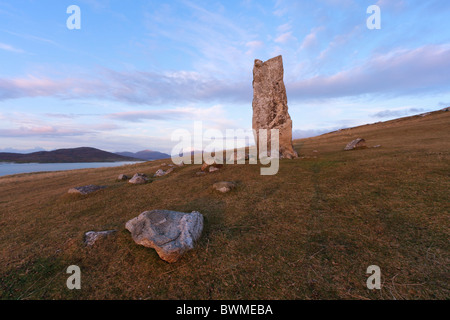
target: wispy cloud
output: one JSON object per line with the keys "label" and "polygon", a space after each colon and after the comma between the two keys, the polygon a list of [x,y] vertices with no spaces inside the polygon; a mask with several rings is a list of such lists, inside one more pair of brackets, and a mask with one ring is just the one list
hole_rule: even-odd
{"label": "wispy cloud", "polygon": [[[213,77],[195,72],[180,71],[176,72],[153,72],[131,71],[121,72],[108,69],[104,69],[95,76],[75,78],[54,79],[30,76],[24,78],[0,79],[0,100],[27,97],[41,97],[50,96],[66,99],[101,98],[136,104],[155,105],[163,103],[215,102],[235,102],[250,103],[252,95],[252,91],[250,78],[235,82],[217,79]],[[390,94],[394,95],[415,94],[422,92],[449,91],[450,77],[450,45],[431,45],[413,49],[398,49],[383,55],[374,55],[359,65],[328,76],[316,76],[287,83],[289,100],[320,99],[338,97],[358,96],[365,94]]]}
{"label": "wispy cloud", "polygon": [[450,69],[450,44],[443,45],[428,45],[413,49],[397,49],[383,55],[375,55],[358,65],[329,76],[321,75],[287,84],[292,99],[308,99],[357,96],[365,94],[387,94],[397,96],[427,92],[449,92],[450,74],[446,71]]}
{"label": "wispy cloud", "polygon": [[387,118],[392,117],[392,118],[396,117],[400,117],[425,112],[426,110],[422,108],[407,108],[409,109],[395,110],[384,110],[371,115],[372,117],[377,118]]}
{"label": "wispy cloud", "polygon": [[309,49],[315,46],[317,46],[318,42],[317,36],[319,32],[320,32],[326,28],[322,27],[315,27],[317,28],[313,28],[309,34],[305,36],[302,43],[300,47],[300,51],[301,50]]}
{"label": "wispy cloud", "polygon": [[25,53],[25,51],[21,49],[15,47],[11,45],[3,43],[0,43],[0,50],[3,50],[15,53]]}
{"label": "wispy cloud", "polygon": [[182,107],[171,109],[147,110],[138,110],[113,113],[104,116],[105,118],[115,120],[130,122],[143,122],[147,120],[164,121],[175,121],[179,120],[196,121],[202,121],[216,124],[220,127],[227,125],[232,128],[235,125],[232,120],[227,119],[225,111],[222,105],[215,105],[207,108],[193,107]]}

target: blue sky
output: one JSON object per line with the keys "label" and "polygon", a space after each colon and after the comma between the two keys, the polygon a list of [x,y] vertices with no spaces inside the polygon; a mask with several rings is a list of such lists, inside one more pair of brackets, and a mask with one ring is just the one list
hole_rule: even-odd
{"label": "blue sky", "polygon": [[[44,0],[0,1],[0,150],[30,150],[38,147],[48,150],[69,147],[90,146],[109,151],[136,151],[147,149],[169,152],[175,143],[170,141],[171,133],[180,128],[192,131],[194,121],[202,120],[204,128],[226,129],[251,128],[252,108],[252,71],[254,59],[266,60],[280,54],[283,58],[290,116],[293,121],[294,137],[305,137],[339,128],[380,121],[443,108],[450,105],[450,1],[376,0],[259,1],[253,0],[229,1],[194,1]],[[81,8],[81,30],[70,30],[66,27],[67,7],[74,4]],[[381,30],[370,30],[366,27],[367,7],[374,4],[381,8]]]}

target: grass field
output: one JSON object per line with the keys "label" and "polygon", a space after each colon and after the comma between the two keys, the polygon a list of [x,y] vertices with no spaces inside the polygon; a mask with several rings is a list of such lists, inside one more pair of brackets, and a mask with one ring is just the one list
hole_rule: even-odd
{"label": "grass field", "polygon": [[[358,127],[293,142],[301,157],[295,160],[281,160],[278,175],[261,177],[259,165],[229,165],[217,172],[202,176],[195,175],[201,165],[187,165],[146,185],[132,185],[114,180],[121,173],[131,175],[137,172],[153,174],[167,159],[122,167],[28,174],[0,177],[0,298],[5,299],[450,299],[449,233],[450,191],[450,112],[438,111],[424,117],[418,116]],[[145,210],[166,209],[187,212],[198,211],[205,216],[205,227],[197,248],[189,252],[176,264],[168,264],[160,259],[154,250],[136,245],[124,226],[127,221]],[[88,249],[82,243],[85,231],[117,229],[117,233]],[[379,265],[382,273],[382,290],[368,290],[366,268],[371,265]],[[82,290],[68,290],[66,268],[76,264],[81,268]],[[66,194],[69,188],[89,184],[108,185],[107,189],[85,196]],[[377,145],[382,147],[351,151],[342,151],[346,144],[357,137],[365,138],[369,147]],[[212,183],[223,181],[237,181],[238,187],[230,193],[221,194],[212,190]]]}

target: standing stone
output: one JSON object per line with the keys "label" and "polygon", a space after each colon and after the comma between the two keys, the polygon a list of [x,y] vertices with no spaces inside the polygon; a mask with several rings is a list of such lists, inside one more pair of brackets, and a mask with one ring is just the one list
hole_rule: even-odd
{"label": "standing stone", "polygon": [[128,221],[125,226],[131,233],[133,239],[136,243],[156,250],[160,258],[170,263],[178,261],[183,255],[187,251],[194,248],[195,242],[200,238],[203,228],[203,216],[198,212],[187,213],[165,210],[153,210],[144,212],[137,217]]}
{"label": "standing stone", "polygon": [[[259,129],[279,129],[279,138],[280,158],[286,158],[290,159],[298,157],[297,152],[293,149],[292,140],[292,121],[288,112],[287,98],[285,86],[283,80],[284,71],[282,57],[281,55],[264,62],[256,59],[254,63],[253,76],[253,116],[252,127],[256,132],[255,141],[259,149]],[[271,155],[270,146],[270,130],[268,133],[268,155]]]}

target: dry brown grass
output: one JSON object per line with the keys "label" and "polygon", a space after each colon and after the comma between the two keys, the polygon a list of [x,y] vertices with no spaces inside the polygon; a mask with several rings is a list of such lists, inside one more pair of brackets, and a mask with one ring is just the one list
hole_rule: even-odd
{"label": "dry brown grass", "polygon": [[[4,299],[449,299],[449,234],[450,112],[437,112],[425,117],[415,117],[353,128],[313,138],[295,141],[295,147],[304,158],[295,160],[281,160],[279,173],[275,176],[260,176],[258,165],[227,165],[221,171],[198,177],[199,165],[185,166],[146,185],[134,186],[114,180],[121,173],[131,175],[137,172],[153,174],[164,160],[118,168],[89,169],[50,173],[24,174],[0,178],[0,297]],[[125,222],[144,211],[153,209],[167,209],[189,212],[195,210],[205,215],[205,229],[197,248],[189,253],[178,263],[171,265],[159,259],[153,250],[135,245],[124,226]],[[85,231],[117,229],[118,233],[89,249],[81,244]],[[366,268],[373,264],[381,266],[383,289],[371,291],[366,288]],[[71,291],[66,288],[66,268],[74,263],[82,270],[82,289]],[[85,196],[67,195],[68,188],[89,184],[108,185],[107,189]],[[359,137],[365,138],[369,147],[380,143],[381,147],[347,152],[342,151],[348,142]],[[212,183],[223,180],[238,182],[238,188],[227,194],[212,192]]]}

